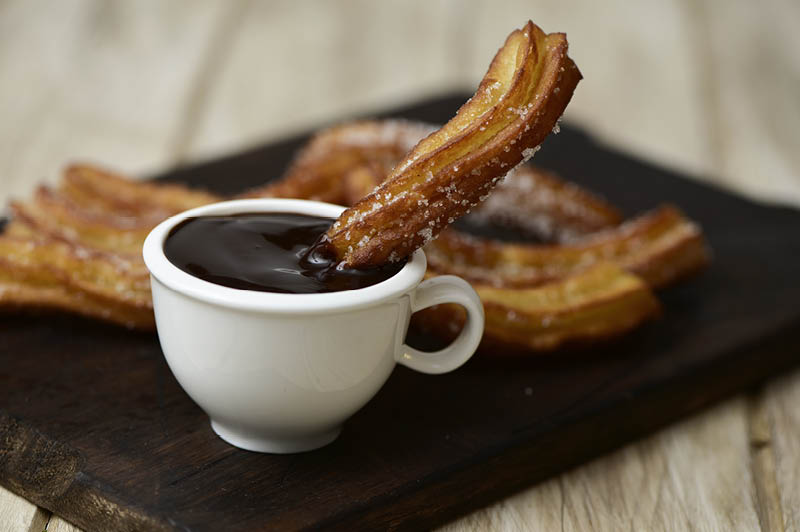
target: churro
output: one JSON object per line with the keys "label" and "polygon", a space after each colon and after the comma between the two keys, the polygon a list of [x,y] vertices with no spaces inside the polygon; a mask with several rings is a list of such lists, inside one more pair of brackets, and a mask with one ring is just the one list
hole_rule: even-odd
{"label": "churro", "polygon": [[509,170],[530,158],[544,139],[556,125],[582,75],[567,54],[567,43],[565,34],[546,34],[530,21],[523,29],[512,32],[492,62],[476,93],[447,124],[418,143],[394,169],[387,179],[377,189],[343,213],[329,231],[321,247],[346,266],[364,268],[401,260],[436,236],[442,229],[487,197],[493,187]]}
{"label": "churro", "polygon": [[[568,344],[584,344],[621,335],[659,314],[661,306],[646,283],[611,263],[600,263],[580,273],[538,287],[525,289],[505,288],[473,284],[484,305],[485,313],[485,330],[482,345],[500,353],[497,347],[510,348],[513,353],[521,349],[536,351],[550,351]],[[443,305],[417,313],[413,321],[415,327],[429,334],[435,334],[446,340],[453,339],[464,323],[464,310],[455,305]]]}
{"label": "churro", "polygon": [[653,288],[663,287],[704,267],[710,259],[710,253],[699,227],[688,219],[675,207],[666,205],[633,219],[617,227],[605,230],[568,244],[547,245],[520,243],[504,243],[451,230],[446,231],[426,248],[430,270],[458,275],[472,282],[507,287],[529,287],[555,280],[580,272],[597,263],[610,261],[641,277]]}

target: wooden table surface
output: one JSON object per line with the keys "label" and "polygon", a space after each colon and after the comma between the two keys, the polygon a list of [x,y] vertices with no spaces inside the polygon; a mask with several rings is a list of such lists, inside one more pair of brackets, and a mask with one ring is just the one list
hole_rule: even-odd
{"label": "wooden table surface", "polygon": [[[211,1],[0,0],[0,201],[29,194],[38,182],[55,180],[61,167],[73,160],[91,160],[142,177],[183,162],[212,157],[352,115],[407,102],[452,89],[474,87],[506,34],[530,18],[548,31],[567,31],[572,56],[585,74],[566,116],[610,145],[762,200],[800,205],[800,4],[795,0],[742,1],[708,0],[485,2],[472,1],[338,2],[229,0]],[[800,373],[786,376],[627,447],[450,524],[445,530],[800,530]],[[75,527],[0,487],[0,531],[75,531]]]}

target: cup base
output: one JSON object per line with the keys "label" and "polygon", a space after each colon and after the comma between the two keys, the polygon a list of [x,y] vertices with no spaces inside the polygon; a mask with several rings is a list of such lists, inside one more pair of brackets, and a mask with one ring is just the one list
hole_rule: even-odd
{"label": "cup base", "polygon": [[246,450],[256,452],[278,454],[286,454],[304,452],[320,448],[334,441],[341,432],[341,427],[337,427],[329,431],[298,437],[276,437],[250,433],[244,433],[240,430],[232,429],[211,419],[211,427],[218,436],[231,445]]}

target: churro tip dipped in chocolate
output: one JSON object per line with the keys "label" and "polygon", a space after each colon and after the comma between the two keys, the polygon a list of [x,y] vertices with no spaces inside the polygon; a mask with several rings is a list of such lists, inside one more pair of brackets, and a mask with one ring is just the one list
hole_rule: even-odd
{"label": "churro tip dipped in chocolate", "polygon": [[492,61],[474,96],[465,103],[448,123],[419,142],[392,171],[386,180],[370,194],[342,214],[320,243],[321,251],[334,257],[348,267],[367,268],[402,260],[434,237],[445,227],[487,197],[496,183],[509,171],[530,158],[545,138],[555,127],[582,75],[568,55],[566,35],[560,33],[546,34],[531,21],[523,27],[511,33]]}

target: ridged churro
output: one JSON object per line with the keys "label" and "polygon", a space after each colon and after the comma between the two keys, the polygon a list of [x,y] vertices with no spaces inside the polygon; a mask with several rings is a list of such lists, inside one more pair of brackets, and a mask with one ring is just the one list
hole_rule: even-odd
{"label": "ridged churro", "polygon": [[[612,263],[600,263],[580,273],[533,288],[501,288],[472,283],[484,304],[485,316],[484,346],[541,351],[550,351],[566,345],[591,343],[623,334],[660,313],[660,305],[646,283]],[[441,305],[418,313],[413,321],[415,326],[425,332],[438,335],[446,340],[453,339],[464,323],[464,310],[455,305]]]}
{"label": "ridged churro", "polygon": [[418,143],[377,189],[343,213],[328,232],[323,246],[327,252],[348,267],[364,268],[401,260],[429,241],[445,227],[487,197],[496,183],[511,169],[530,158],[544,139],[556,125],[582,75],[567,54],[567,40],[564,34],[546,34],[530,21],[523,29],[512,32],[492,62],[476,93],[447,124]]}
{"label": "ridged churro", "polygon": [[710,259],[709,251],[699,227],[684,216],[676,207],[666,205],[633,219],[617,227],[605,230],[568,244],[547,245],[519,243],[504,243],[451,230],[444,232],[426,248],[430,270],[458,275],[470,281],[504,287],[524,287],[535,286],[580,272],[597,263],[610,261],[643,278],[651,286],[657,289],[704,267]]}

